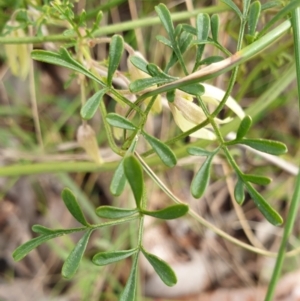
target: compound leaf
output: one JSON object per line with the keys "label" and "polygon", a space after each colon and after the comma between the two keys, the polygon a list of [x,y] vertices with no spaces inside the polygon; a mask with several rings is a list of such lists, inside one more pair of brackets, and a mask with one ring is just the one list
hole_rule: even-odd
{"label": "compound leaf", "polygon": [[101,252],[96,254],[93,256],[92,261],[95,265],[102,266],[106,265],[125,259],[134,254],[137,253],[138,249],[136,248],[133,249],[118,251]]}
{"label": "compound leaf", "polygon": [[110,186],[110,192],[115,196],[119,196],[124,190],[126,182],[126,177],[124,172],[123,161],[122,159],[119,164],[114,173]]}
{"label": "compound leaf", "polygon": [[147,134],[148,133],[143,132],[143,135],[147,141],[152,147],[154,151],[155,151],[162,161],[163,163],[169,167],[172,167],[176,165],[177,161],[176,157],[172,150],[171,151],[170,147],[163,143],[158,139],[152,136]]}
{"label": "compound leaf", "polygon": [[157,218],[166,220],[175,219],[181,217],[187,213],[189,209],[190,208],[186,205],[182,204],[176,204],[160,210],[152,211],[142,210],[142,213],[146,215],[152,216]]}
{"label": "compound leaf", "polygon": [[164,283],[168,286],[174,286],[177,282],[177,278],[174,272],[170,266],[164,261],[158,257],[145,251],[146,250],[142,249],[143,254],[152,266],[158,275]]}
{"label": "compound leaf", "polygon": [[74,218],[80,223],[85,226],[89,226],[89,224],[86,220],[80,207],[75,197],[70,189],[66,188],[62,191],[62,193],[61,195],[65,205]]}
{"label": "compound leaf", "polygon": [[269,205],[263,197],[251,184],[247,183],[246,184],[246,188],[248,191],[252,199],[260,211],[270,223],[276,226],[282,225],[283,221],[283,220],[281,216]]}
{"label": "compound leaf", "polygon": [[243,140],[238,140],[237,143],[243,144],[262,152],[268,153],[274,155],[279,155],[283,154],[287,152],[287,148],[286,145],[280,142],[272,140],[262,139],[241,139]]}
{"label": "compound leaf", "polygon": [[25,257],[28,253],[43,243],[49,240],[65,234],[66,233],[59,232],[55,232],[41,235],[28,241],[17,248],[15,250],[12,255],[15,261],[19,261]]}
{"label": "compound leaf", "polygon": [[247,181],[255,184],[262,185],[268,185],[272,180],[268,177],[258,175],[250,174],[244,174],[243,177],[244,181]]}
{"label": "compound leaf", "polygon": [[175,38],[175,35],[174,28],[170,13],[168,9],[165,4],[164,6],[162,3],[155,7],[156,12],[162,23],[171,40],[171,42],[173,42]]}
{"label": "compound leaf", "polygon": [[140,208],[141,201],[143,194],[144,187],[143,174],[142,168],[139,162],[133,155],[130,155],[124,159],[124,169],[126,177],[129,183],[133,193],[136,203],[137,207]]}
{"label": "compound leaf", "polygon": [[129,277],[125,287],[120,297],[119,301],[131,301],[135,300],[137,283],[137,267],[139,251],[135,256],[133,262],[133,263]]}
{"label": "compound leaf", "polygon": [[82,65],[74,59],[73,59],[69,53],[66,49],[62,47],[58,53],[53,52],[49,51],[39,50],[32,50],[31,55],[32,59],[64,67],[75,71],[81,73],[94,80],[103,86],[105,86],[104,82],[103,82],[97,77],[92,73],[89,71]]}
{"label": "compound leaf", "polygon": [[63,265],[62,270],[62,274],[65,278],[69,279],[73,277],[78,269],[81,260],[85,251],[88,241],[93,230],[94,229],[89,229],[83,236],[76,245],[75,247],[69,255]]}
{"label": "compound leaf", "polygon": [[109,50],[109,55],[108,59],[109,63],[108,67],[107,80],[108,85],[111,86],[112,82],[113,76],[119,65],[124,48],[124,42],[122,36],[118,35],[114,35],[111,40]]}
{"label": "compound leaf", "polygon": [[211,163],[212,163],[213,156],[209,156],[204,162],[197,173],[192,182],[191,187],[191,191],[192,195],[196,198],[200,198],[203,194],[209,182],[210,176]]}
{"label": "compound leaf", "polygon": [[120,115],[115,113],[108,113],[105,118],[106,118],[107,122],[112,126],[128,130],[136,130],[137,128],[134,124],[127,119]]}
{"label": "compound leaf", "polygon": [[242,205],[245,199],[244,184],[243,180],[239,177],[238,176],[238,180],[235,187],[234,191],[234,195],[236,202],[240,205]]}
{"label": "compound leaf", "polygon": [[252,118],[248,115],[246,115],[241,122],[237,131],[236,138],[236,140],[239,140],[243,138],[248,132],[252,124]]}
{"label": "compound leaf", "polygon": [[88,120],[92,118],[96,112],[103,97],[107,91],[106,89],[102,89],[97,92],[91,97],[90,97],[81,109],[80,113],[82,118]]}
{"label": "compound leaf", "polygon": [[139,211],[135,208],[136,209],[130,209],[122,208],[111,206],[101,206],[96,209],[96,213],[99,217],[111,219],[118,219],[126,217],[138,212]]}

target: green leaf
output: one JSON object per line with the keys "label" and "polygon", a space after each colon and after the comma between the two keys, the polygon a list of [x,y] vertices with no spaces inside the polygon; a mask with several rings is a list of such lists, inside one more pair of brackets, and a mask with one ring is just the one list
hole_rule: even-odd
{"label": "green leaf", "polygon": [[239,177],[238,176],[238,180],[235,187],[234,191],[234,195],[236,202],[240,205],[242,205],[245,199],[244,184],[243,180]]}
{"label": "green leaf", "polygon": [[164,6],[162,3],[157,6],[155,6],[155,8],[156,12],[162,23],[171,40],[171,42],[175,40],[175,37],[174,28],[170,13],[168,9],[165,4]]}
{"label": "green leaf", "polygon": [[221,0],[221,2],[222,2],[229,6],[240,18],[241,20],[243,17],[243,16],[241,12],[235,3],[231,0]]}
{"label": "green leaf", "polygon": [[134,124],[127,119],[122,116],[115,113],[108,113],[105,118],[106,118],[107,122],[112,126],[128,130],[136,130],[137,128]]}
{"label": "green leaf", "polygon": [[125,187],[126,182],[126,178],[123,165],[123,160],[121,160],[119,164],[114,173],[110,186],[110,192],[115,196],[120,196],[123,191]]}
{"label": "green leaf", "polygon": [[276,1],[269,1],[263,4],[262,3],[261,9],[262,11],[266,10],[276,7],[283,5],[280,3],[282,2],[278,0]]}
{"label": "green leaf", "polygon": [[174,77],[173,77],[163,72],[157,65],[151,63],[147,65],[147,69],[149,74],[153,77],[159,77],[165,79],[174,80],[179,79]]}
{"label": "green leaf", "polygon": [[134,258],[133,263],[130,274],[125,287],[119,299],[119,301],[134,301],[136,296],[137,278],[137,268],[139,252],[137,252]]}
{"label": "green leaf", "polygon": [[51,234],[55,233],[55,230],[51,229],[48,228],[41,225],[35,224],[37,225],[33,225],[32,227],[32,231],[36,233],[43,234]]}
{"label": "green leaf", "polygon": [[272,179],[271,179],[267,177],[258,175],[250,174],[244,174],[243,177],[244,181],[245,181],[260,185],[269,185],[267,184],[271,183]]}
{"label": "green leaf", "polygon": [[283,154],[287,152],[287,148],[286,145],[280,142],[272,140],[262,139],[241,139],[243,140],[238,140],[237,143],[246,145],[259,151],[267,153],[274,155],[279,155]]}
{"label": "green leaf", "polygon": [[91,32],[92,33],[99,28],[100,23],[103,17],[103,13],[100,9],[97,14],[95,22],[94,22],[92,27]]}
{"label": "green leaf", "polygon": [[174,50],[168,63],[165,69],[165,72],[168,72],[171,67],[175,65],[178,60],[178,55],[186,52],[190,45],[192,45],[193,39],[193,35],[187,32],[183,31],[180,36],[178,42],[179,50],[179,52],[177,48],[172,47],[173,51]]}
{"label": "green leaf", "polygon": [[111,219],[118,219],[130,216],[138,212],[138,211],[136,208],[132,209],[128,209],[111,206],[101,206],[96,209],[96,213],[99,217]]}
{"label": "green leaf", "polygon": [[158,41],[171,48],[172,49],[173,47],[171,41],[164,37],[165,36],[157,35],[156,38]]}
{"label": "green leaf", "polygon": [[103,86],[107,86],[102,81],[78,62],[74,59],[73,59],[69,53],[65,48],[61,48],[58,54],[50,51],[38,50],[32,50],[31,55],[32,59],[52,64],[68,68],[77,72],[81,73],[102,85]]}
{"label": "green leaf", "polygon": [[189,147],[188,146],[187,151],[190,155],[199,156],[211,156],[212,154],[212,152],[211,152],[199,147]]}
{"label": "green leaf", "polygon": [[218,42],[219,28],[220,24],[220,20],[218,15],[215,14],[211,16],[211,27],[212,39],[216,42]]}
{"label": "green leaf", "polygon": [[208,14],[200,13],[197,15],[196,22],[196,31],[197,39],[200,40],[207,40],[210,28],[210,19]]}
{"label": "green leaf", "polygon": [[154,211],[142,210],[141,212],[146,215],[152,216],[157,218],[166,220],[175,219],[183,216],[188,212],[189,208],[187,205],[181,204],[176,204],[163,209]]}
{"label": "green leaf", "polygon": [[[209,14],[205,14],[201,13],[197,15],[196,22],[196,34],[197,38],[199,41],[203,41],[207,40],[210,28],[210,19],[208,15]],[[199,62],[200,63],[203,53],[205,46],[206,45],[198,45],[197,48],[195,64],[193,71],[194,71],[200,66]]]}
{"label": "green leaf", "polygon": [[180,36],[179,41],[179,47],[180,51],[182,54],[186,52],[189,48],[192,43],[193,39],[193,35],[185,31],[183,31]]}
{"label": "green leaf", "polygon": [[209,65],[213,63],[219,62],[225,59],[221,56],[211,56],[209,57],[208,57],[200,62],[200,65]]}
{"label": "green leaf", "polygon": [[90,236],[94,229],[89,229],[83,236],[69,255],[63,265],[62,270],[62,274],[65,278],[69,279],[73,277],[78,269],[79,265],[84,253],[89,240]]}
{"label": "green leaf", "polygon": [[74,218],[80,223],[85,226],[89,226],[89,224],[86,220],[80,207],[75,197],[70,189],[66,188],[62,191],[62,193],[61,195],[65,205]]}
{"label": "green leaf", "polygon": [[86,26],[86,22],[85,24],[87,16],[85,9],[84,11],[84,8],[79,16],[79,20],[78,25],[81,27]]}
{"label": "green leaf", "polygon": [[281,216],[269,205],[260,193],[256,191],[252,185],[248,183],[246,183],[246,188],[257,207],[260,211],[270,223],[276,226],[282,225],[283,221],[283,220]]}
{"label": "green leaf", "polygon": [[158,275],[164,283],[168,286],[174,286],[177,282],[177,278],[174,272],[170,266],[164,261],[158,257],[145,251],[146,250],[142,249],[143,254],[152,266]]}
{"label": "green leaf", "polygon": [[247,12],[248,14],[250,4],[252,0],[243,0],[243,14],[246,19],[247,16]]}
{"label": "green leaf", "polygon": [[109,55],[108,59],[109,63],[108,67],[107,80],[108,86],[112,86],[112,82],[113,76],[119,65],[124,49],[124,42],[122,36],[118,35],[114,35],[111,40],[109,50]]}
{"label": "green leaf", "polygon": [[182,29],[187,32],[193,34],[191,35],[197,36],[197,29],[192,26],[188,24],[182,24]]}
{"label": "green leaf", "polygon": [[158,139],[152,136],[147,134],[148,133],[143,132],[143,135],[147,141],[152,147],[162,161],[166,166],[171,167],[175,166],[177,162],[177,159],[175,155],[171,149],[167,145],[163,143]]}
{"label": "green leaf", "polygon": [[[111,193],[115,196],[119,196],[123,192],[127,180],[125,175],[123,163],[124,160],[122,159],[119,164],[114,173],[110,187],[110,189]],[[135,140],[134,138],[131,144],[126,153],[126,155],[133,153],[135,149],[137,142],[136,138]]]}
{"label": "green leaf", "polygon": [[41,235],[55,234],[58,236],[64,235],[66,234],[70,234],[76,232],[82,231],[86,229],[87,228],[77,228],[59,229],[51,229],[37,224],[32,226],[32,231],[36,233],[43,234]]}
{"label": "green leaf", "polygon": [[210,172],[213,155],[212,155],[207,157],[207,158],[204,162],[194,178],[191,185],[191,191],[192,195],[196,198],[200,198],[203,194],[205,190],[208,185],[210,177]]}
{"label": "green leaf", "polygon": [[39,236],[28,241],[17,248],[15,250],[12,255],[15,261],[19,261],[25,257],[28,253],[43,243],[51,239],[64,235],[64,233],[60,232],[52,232],[54,233],[44,234]]}
{"label": "green leaf", "polygon": [[203,95],[205,93],[205,89],[203,85],[196,83],[198,84],[192,84],[184,86],[179,88],[180,90],[192,95],[199,96]]}
{"label": "green leaf", "polygon": [[136,203],[137,207],[140,208],[141,200],[143,196],[144,185],[142,168],[138,160],[132,155],[129,156],[125,158],[124,159],[124,169],[126,177],[131,187]]}
{"label": "green leaf", "polygon": [[170,78],[154,77],[149,78],[139,79],[131,83],[130,83],[129,87],[132,92],[139,92],[154,85],[166,84],[167,83],[174,81],[174,79]]}
{"label": "green leaf", "polygon": [[142,71],[148,74],[149,74],[149,72],[147,68],[148,63],[140,57],[138,56],[132,55],[134,56],[130,56],[130,62],[136,67]]}
{"label": "green leaf", "polygon": [[92,261],[95,265],[102,266],[110,264],[115,262],[120,261],[129,257],[133,255],[139,251],[137,250],[139,249],[135,248],[134,249],[118,251],[102,252],[98,253],[93,256]]}
{"label": "green leaf", "polygon": [[175,38],[179,39],[177,38],[179,38],[181,33],[182,33],[182,24],[178,24],[175,28],[174,34]]}
{"label": "green leaf", "polygon": [[88,120],[92,118],[96,112],[98,108],[103,97],[107,91],[107,89],[102,89],[97,92],[90,98],[87,101],[81,109],[81,111],[80,113],[82,118]]}
{"label": "green leaf", "polygon": [[147,66],[148,71],[151,76],[154,77],[158,77],[166,79],[170,79],[175,80],[176,78],[170,76],[162,71],[157,65],[149,63]]}
{"label": "green leaf", "polygon": [[261,5],[260,1],[254,1],[250,6],[248,18],[248,34],[252,36],[254,36],[256,31],[257,24],[260,16],[261,10]]}
{"label": "green leaf", "polygon": [[243,138],[248,132],[252,124],[252,118],[248,115],[246,116],[245,116],[241,122],[237,131],[236,138],[236,140],[239,140]]}

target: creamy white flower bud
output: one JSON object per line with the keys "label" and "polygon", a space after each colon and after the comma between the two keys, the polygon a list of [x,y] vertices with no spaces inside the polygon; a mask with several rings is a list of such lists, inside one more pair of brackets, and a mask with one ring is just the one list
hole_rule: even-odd
{"label": "creamy white flower bud", "polygon": [[93,129],[87,124],[83,124],[78,127],[77,134],[77,140],[78,144],[82,147],[91,158],[94,161],[99,164],[103,163],[103,160],[100,155],[95,133]]}
{"label": "creamy white flower bud", "polygon": [[[4,45],[6,55],[8,60],[8,64],[11,70],[12,74],[23,79],[25,79],[28,74],[29,70],[30,58],[28,46],[27,44],[8,44]],[[17,30],[12,30],[7,36],[16,38],[21,37],[25,37],[25,33],[23,29],[19,28],[15,29]],[[15,21],[8,21],[7,24],[8,25],[12,27],[18,27],[19,23]]]}
{"label": "creamy white flower bud", "polygon": [[[176,90],[175,94],[175,98],[173,103],[169,103],[169,106],[173,115],[175,122],[182,131],[187,131],[204,121],[206,117],[202,109],[196,104],[192,102],[193,96],[181,91]],[[205,102],[213,104],[218,105],[223,98],[225,94],[223,90],[207,84],[202,84],[205,88],[205,93],[201,97]],[[215,134],[210,130],[206,128],[211,128],[211,124],[191,134],[190,136],[198,138],[213,140],[216,138]],[[237,102],[230,96],[229,96],[226,102],[226,106],[227,106],[241,119],[245,116],[244,112]],[[227,123],[232,120],[232,118],[220,119],[216,118],[214,119],[217,124],[222,124]]]}

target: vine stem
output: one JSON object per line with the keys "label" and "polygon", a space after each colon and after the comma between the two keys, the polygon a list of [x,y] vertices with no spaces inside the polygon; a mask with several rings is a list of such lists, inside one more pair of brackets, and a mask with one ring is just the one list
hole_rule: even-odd
{"label": "vine stem", "polygon": [[[283,235],[276,262],[267,292],[265,299],[265,301],[272,301],[275,293],[276,286],[279,279],[281,273],[282,267],[286,253],[286,248],[290,234],[291,234],[296,217],[300,203],[300,173],[299,171],[295,184],[295,188],[286,220],[286,222]],[[300,95],[300,9],[298,6],[292,13],[292,23],[294,39],[294,45],[296,68],[297,79],[298,95]],[[299,102],[299,111],[300,109],[300,100]],[[294,0],[292,1],[298,1]]]}

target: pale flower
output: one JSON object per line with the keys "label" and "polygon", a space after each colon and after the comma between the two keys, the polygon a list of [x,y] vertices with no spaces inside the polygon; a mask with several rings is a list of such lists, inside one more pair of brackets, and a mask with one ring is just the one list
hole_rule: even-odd
{"label": "pale flower", "polygon": [[[176,90],[175,94],[175,98],[173,103],[169,103],[169,106],[173,115],[175,122],[182,131],[187,131],[206,120],[206,116],[200,107],[193,102],[193,96],[179,90]],[[225,94],[224,91],[211,85],[207,84],[202,84],[205,88],[205,93],[201,97],[203,101],[217,105],[221,101]],[[214,133],[209,129],[213,128],[209,125],[204,128],[198,130],[189,136],[199,138],[210,140],[214,140],[216,137]],[[230,96],[229,96],[226,102],[226,106],[228,107],[241,119],[246,115],[238,103]],[[221,124],[229,122],[232,118],[227,118],[223,120],[215,118],[216,124]]]}
{"label": "pale flower", "polygon": [[[28,45],[24,44],[5,44],[4,47],[7,58],[7,61],[12,73],[16,76],[22,78],[20,79],[25,79],[29,71],[30,59],[30,55]],[[18,29],[19,23],[15,21],[7,21],[7,25],[11,27],[17,27],[13,30],[7,35],[8,37],[19,38],[25,37],[25,33],[23,29],[19,28]]]}
{"label": "pale flower", "polygon": [[82,147],[93,161],[99,164],[103,164],[103,160],[101,157],[99,153],[98,143],[97,142],[95,133],[93,129],[87,124],[83,124],[81,125],[80,125],[77,131],[77,140],[78,144]]}

